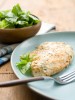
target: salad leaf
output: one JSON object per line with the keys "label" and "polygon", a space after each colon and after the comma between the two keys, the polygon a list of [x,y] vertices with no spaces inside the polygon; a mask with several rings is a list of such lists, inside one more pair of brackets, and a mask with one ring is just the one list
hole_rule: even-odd
{"label": "salad leaf", "polygon": [[0,14],[0,20],[4,19],[9,11],[7,10],[3,11],[1,11]]}
{"label": "salad leaf", "polygon": [[12,14],[13,13],[17,16],[21,14],[22,12],[21,8],[20,8],[19,4],[18,4],[14,6],[12,10]]}
{"label": "salad leaf", "polygon": [[5,18],[6,21],[12,24],[16,23],[17,19],[18,18],[13,17],[15,18]]}
{"label": "salad leaf", "polygon": [[1,20],[3,21],[0,21],[0,28],[7,28],[10,27],[8,28],[14,27],[5,20]]}
{"label": "salad leaf", "polygon": [[10,11],[12,10],[9,10],[6,14],[6,18],[13,18],[18,16],[14,16],[16,15]]}
{"label": "salad leaf", "polygon": [[22,28],[24,26],[28,26],[29,25],[27,21],[17,21],[15,27],[18,28],[16,27]]}
{"label": "salad leaf", "polygon": [[40,22],[40,20],[36,19],[38,18],[31,15],[29,15],[29,22],[33,22],[33,26],[34,25]]}
{"label": "salad leaf", "polygon": [[20,55],[20,60],[17,64],[16,62],[16,65],[23,75],[24,74],[31,74],[31,63],[33,59],[34,58],[29,56],[31,55],[28,53],[26,54],[25,54],[21,56]]}

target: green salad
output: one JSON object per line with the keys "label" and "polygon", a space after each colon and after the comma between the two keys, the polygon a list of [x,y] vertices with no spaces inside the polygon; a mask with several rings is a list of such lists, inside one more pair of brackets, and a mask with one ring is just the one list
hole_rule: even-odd
{"label": "green salad", "polygon": [[4,29],[5,28],[19,28],[31,26],[36,24],[40,22],[40,20],[36,17],[32,15],[29,11],[26,12],[22,10],[19,4],[18,4],[14,6],[13,7],[11,10],[0,11],[0,28]]}

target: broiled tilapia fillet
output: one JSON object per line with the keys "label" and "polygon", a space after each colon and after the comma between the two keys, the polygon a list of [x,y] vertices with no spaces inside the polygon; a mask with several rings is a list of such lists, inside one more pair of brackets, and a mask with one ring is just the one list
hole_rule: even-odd
{"label": "broiled tilapia fillet", "polygon": [[50,76],[57,73],[61,71],[70,64],[74,54],[73,55],[73,50],[70,45],[67,44],[63,42],[45,42],[43,43],[37,47],[38,48],[30,53],[31,56],[34,55],[33,62],[32,60],[31,67],[33,76]]}

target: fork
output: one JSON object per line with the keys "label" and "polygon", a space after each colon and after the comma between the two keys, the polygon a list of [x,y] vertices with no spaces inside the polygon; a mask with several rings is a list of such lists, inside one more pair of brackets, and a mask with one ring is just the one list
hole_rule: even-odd
{"label": "fork", "polygon": [[6,87],[13,86],[20,85],[30,82],[44,80],[54,80],[56,83],[64,85],[65,84],[67,84],[75,80],[75,71],[72,72],[63,76],[59,76],[54,78],[52,77],[43,76],[39,77],[34,77],[26,79],[20,79],[9,81],[4,82],[0,82],[0,87]]}

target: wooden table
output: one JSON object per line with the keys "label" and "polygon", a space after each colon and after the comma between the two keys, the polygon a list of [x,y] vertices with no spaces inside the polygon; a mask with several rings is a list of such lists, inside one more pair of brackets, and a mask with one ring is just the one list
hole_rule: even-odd
{"label": "wooden table", "polygon": [[[0,5],[0,9],[2,10],[6,9],[11,8],[14,4],[19,3],[23,9],[29,10],[34,14],[38,16],[41,20],[49,23],[54,23],[56,25],[57,29],[56,31],[75,31],[75,0],[1,0]],[[0,88],[0,100],[47,100],[46,98],[39,95],[30,90],[28,87],[21,85],[23,86],[18,86],[6,88]],[[11,65],[9,61],[8,63],[4,65],[1,67],[0,68],[0,81],[4,81],[9,80],[17,79],[17,78],[14,73],[11,67]]]}

